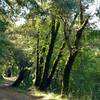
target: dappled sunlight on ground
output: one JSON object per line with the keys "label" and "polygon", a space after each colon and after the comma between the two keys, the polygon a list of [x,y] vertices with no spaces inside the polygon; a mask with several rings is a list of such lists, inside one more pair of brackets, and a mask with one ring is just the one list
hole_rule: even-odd
{"label": "dappled sunlight on ground", "polygon": [[1,84],[0,85],[0,100],[43,100],[41,98],[43,97],[39,96],[33,96],[29,95],[26,93],[19,92],[18,90],[11,87],[9,87],[16,79],[16,77],[14,77],[8,78],[4,77],[5,80],[6,81]]}
{"label": "dappled sunlight on ground", "polygon": [[61,96],[62,95],[58,95],[53,93],[46,92],[48,93],[37,91],[35,88],[27,92],[26,91],[24,92],[20,92],[22,91],[16,88],[9,87],[16,79],[16,77],[9,77],[11,78],[4,77],[5,80],[4,83],[0,84],[0,100],[62,100],[67,100],[67,98],[65,99],[64,98],[62,99]]}
{"label": "dappled sunlight on ground", "polygon": [[2,77],[5,78],[3,79],[7,81],[3,81],[5,82],[0,85],[1,86],[3,87],[4,85],[4,87],[9,86],[15,81],[17,77],[8,77],[10,78],[6,77]]}
{"label": "dappled sunlight on ground", "polygon": [[18,78],[16,77],[4,77],[5,80],[12,81],[14,81]]}
{"label": "dappled sunlight on ground", "polygon": [[44,97],[40,100],[69,100],[66,98],[60,98],[63,96],[60,95],[48,92],[43,92],[39,91],[34,88],[31,92],[30,90],[30,95],[40,96]]}

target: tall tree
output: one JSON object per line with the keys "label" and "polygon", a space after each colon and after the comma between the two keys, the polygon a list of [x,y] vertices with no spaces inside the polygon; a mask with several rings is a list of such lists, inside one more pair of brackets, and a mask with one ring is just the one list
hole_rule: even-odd
{"label": "tall tree", "polygon": [[60,22],[57,22],[57,25],[55,19],[53,18],[52,22],[51,35],[51,39],[48,52],[46,59],[44,71],[43,76],[39,89],[42,90],[46,90],[47,88],[48,82],[48,78],[50,66],[50,63],[53,52],[54,47],[56,39],[58,32],[60,24]]}
{"label": "tall tree", "polygon": [[[80,13],[79,19],[80,17],[80,28],[76,31],[76,35],[75,38],[76,36],[73,47],[72,46],[70,43],[70,38],[69,40],[70,36],[70,35],[72,31],[72,29],[71,29],[73,25],[73,24],[72,22],[72,26],[69,28],[68,29],[68,25],[65,20],[64,25],[64,30],[65,40],[69,49],[69,53],[70,53],[66,64],[65,65],[63,79],[63,80],[62,94],[68,94],[69,92],[69,84],[70,76],[73,64],[74,64],[75,60],[80,48],[80,44],[83,33],[83,32],[85,28],[88,23],[89,17],[87,17],[87,20],[86,18],[84,22],[84,17],[83,13],[84,11],[83,6],[81,0],[80,1],[80,11],[79,15]],[[74,22],[76,19],[76,15],[73,21]]]}

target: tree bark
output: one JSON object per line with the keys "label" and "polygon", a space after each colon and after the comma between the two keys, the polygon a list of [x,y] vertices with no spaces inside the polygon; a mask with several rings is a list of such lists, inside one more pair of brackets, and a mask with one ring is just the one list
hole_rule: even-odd
{"label": "tree bark", "polygon": [[12,85],[12,87],[18,87],[21,83],[23,80],[24,79],[25,79],[28,74],[29,76],[29,70],[27,69],[22,69],[19,74],[19,75],[17,79]]}
{"label": "tree bark", "polygon": [[[83,32],[88,22],[89,18],[89,15],[88,17],[83,23],[83,12],[82,5],[81,5],[80,6],[80,14],[81,12],[80,17],[80,23],[81,27],[79,28],[76,34],[76,38],[74,42],[74,48],[72,48],[69,49],[70,55],[66,65],[65,66],[63,78],[63,83],[62,92],[63,96],[65,94],[66,95],[67,94],[68,96],[69,90],[69,85],[70,75],[74,61],[75,61],[77,54],[79,50],[79,47],[81,46],[79,46]],[[64,28],[65,38],[66,42],[69,48],[69,44],[71,48],[71,46],[72,45],[67,42],[68,41],[70,40],[67,38],[66,37],[67,32],[65,32],[69,30],[66,30],[66,27],[64,27],[65,29]],[[81,4],[81,1],[80,3]]]}
{"label": "tree bark", "polygon": [[40,69],[39,58],[39,34],[37,34],[37,59],[36,72],[36,76],[35,85],[37,88],[40,84],[41,78],[40,72],[41,73]]}
{"label": "tree bark", "polygon": [[75,52],[71,55],[69,57],[67,64],[65,66],[63,78],[63,85],[62,90],[62,94],[67,94],[68,96],[69,88],[69,83],[70,75],[72,68],[73,65],[78,52],[77,51]]}
{"label": "tree bark", "polygon": [[53,20],[52,23],[51,36],[51,41],[49,47],[48,54],[47,54],[45,66],[43,76],[41,83],[39,87],[40,90],[46,90],[48,82],[49,69],[50,65],[51,58],[52,56],[55,43],[58,32],[58,31],[60,24],[58,21],[55,29],[55,20]]}
{"label": "tree bark", "polygon": [[54,75],[59,61],[62,55],[62,51],[65,47],[65,42],[64,42],[61,47],[59,51],[58,55],[56,59],[51,72],[48,79],[48,85],[47,86],[49,87],[52,81],[52,79]]}

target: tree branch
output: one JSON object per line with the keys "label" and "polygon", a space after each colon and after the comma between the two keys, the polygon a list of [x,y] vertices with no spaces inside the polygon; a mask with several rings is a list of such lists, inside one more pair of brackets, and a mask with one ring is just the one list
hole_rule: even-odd
{"label": "tree branch", "polygon": [[81,28],[77,31],[75,43],[75,48],[78,49],[80,41],[80,40],[82,36],[83,31],[87,24],[90,17],[88,17],[82,25]]}
{"label": "tree branch", "polygon": [[70,26],[70,30],[74,25],[76,20],[79,14],[78,11],[75,15],[73,20]]}
{"label": "tree branch", "polygon": [[67,45],[68,48],[71,54],[72,50],[69,38],[69,31],[67,25],[66,21],[65,23],[64,21],[64,32],[65,40],[67,44]]}

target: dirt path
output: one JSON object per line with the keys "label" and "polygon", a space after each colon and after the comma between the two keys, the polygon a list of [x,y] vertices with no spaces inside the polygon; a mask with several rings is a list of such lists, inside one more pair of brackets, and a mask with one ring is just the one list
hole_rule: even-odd
{"label": "dirt path", "polygon": [[21,93],[15,90],[10,87],[9,87],[13,82],[15,80],[14,76],[13,78],[9,78],[5,79],[8,80],[3,84],[0,85],[0,100],[43,100],[42,97],[36,96],[30,96],[26,94]]}

